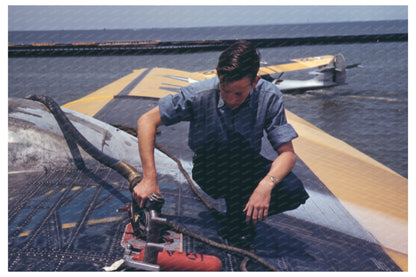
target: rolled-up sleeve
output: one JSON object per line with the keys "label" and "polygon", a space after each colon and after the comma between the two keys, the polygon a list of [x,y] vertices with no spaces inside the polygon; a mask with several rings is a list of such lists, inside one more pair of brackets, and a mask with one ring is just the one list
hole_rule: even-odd
{"label": "rolled-up sleeve", "polygon": [[294,138],[299,137],[297,133],[291,125],[287,123],[287,124],[282,125],[278,126],[275,126],[268,131],[268,138],[272,146],[277,150],[279,146],[294,139]]}
{"label": "rolled-up sleeve", "polygon": [[186,90],[186,88],[182,88],[181,92],[177,94],[173,95],[168,95],[164,97],[159,100],[159,108],[160,114],[163,124],[167,126],[172,125],[181,121],[190,121],[192,118],[192,104],[193,94]]}
{"label": "rolled-up sleeve", "polygon": [[274,98],[271,102],[269,106],[267,118],[268,125],[267,123],[266,129],[265,127],[268,139],[273,147],[277,150],[279,146],[285,143],[289,142],[299,136],[295,130],[287,121],[282,97]]}

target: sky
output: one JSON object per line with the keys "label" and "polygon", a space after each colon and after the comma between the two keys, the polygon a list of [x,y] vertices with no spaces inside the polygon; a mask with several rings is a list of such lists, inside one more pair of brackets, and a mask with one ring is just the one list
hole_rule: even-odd
{"label": "sky", "polygon": [[[397,5],[388,4],[384,5],[346,5],[332,6],[324,5],[308,6],[302,5],[286,6],[269,4],[276,2],[253,1],[258,6],[250,6],[246,5],[238,6],[231,3],[243,3],[245,2],[225,1],[221,4],[188,6],[184,4],[171,6],[163,5],[146,6],[142,5],[130,5],[139,1],[112,1],[108,4],[104,1],[83,5],[73,1],[66,5],[46,4],[32,6],[33,1],[22,5],[20,1],[8,1],[8,31],[25,30],[61,30],[108,29],[130,29],[176,27],[230,26],[235,25],[255,25],[330,22],[387,20],[408,19],[408,7],[396,0]],[[160,3],[156,0],[148,2],[154,4]],[[206,3],[216,3],[211,1]]]}

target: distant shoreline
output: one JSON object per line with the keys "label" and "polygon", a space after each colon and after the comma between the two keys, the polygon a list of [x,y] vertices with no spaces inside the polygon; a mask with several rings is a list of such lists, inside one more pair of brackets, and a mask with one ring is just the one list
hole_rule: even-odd
{"label": "distant shoreline", "polygon": [[[181,53],[199,52],[206,51],[222,51],[238,39],[231,39],[229,40],[210,40],[178,41],[143,40],[135,41],[118,41],[96,42],[75,42],[67,44],[47,43],[19,44],[8,44],[8,50],[9,57],[27,57],[58,56],[115,55],[131,55]],[[254,44],[256,48],[281,47],[308,45],[341,44],[350,43],[370,43],[393,42],[403,42],[408,41],[408,33],[393,33],[391,34],[349,35],[327,36],[314,36],[290,38],[274,38],[252,39],[246,39]]]}

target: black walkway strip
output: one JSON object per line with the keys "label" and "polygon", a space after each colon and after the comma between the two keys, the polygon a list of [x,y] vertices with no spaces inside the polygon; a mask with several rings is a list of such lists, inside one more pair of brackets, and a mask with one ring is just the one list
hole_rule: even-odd
{"label": "black walkway strip", "polygon": [[[152,69],[146,69],[144,72],[137,77],[131,82],[122,90],[120,91],[118,95],[114,96],[114,98],[116,98],[122,96],[126,97],[148,74],[151,70]],[[116,111],[115,106],[117,103],[117,101],[113,99],[97,112],[93,117],[99,119],[105,117],[105,115],[109,113],[109,112]]]}
{"label": "black walkway strip", "polygon": [[146,69],[144,72],[137,77],[131,82],[125,88],[119,92],[118,96],[127,95],[145,78],[151,70],[152,69]]}

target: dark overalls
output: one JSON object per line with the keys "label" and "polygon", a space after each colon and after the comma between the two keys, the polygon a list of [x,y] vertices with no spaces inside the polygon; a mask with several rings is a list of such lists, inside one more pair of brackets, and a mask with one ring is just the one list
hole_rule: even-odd
{"label": "dark overalls", "polygon": [[[208,149],[195,154],[193,160],[194,165],[193,170],[193,178],[198,184],[207,194],[216,199],[221,198],[225,198],[227,211],[226,216],[227,225],[235,227],[235,230],[229,230],[237,235],[240,229],[244,233],[246,215],[242,212],[251,195],[258,184],[269,172],[272,162],[251,149],[248,141],[243,138],[238,132],[228,130],[227,134],[230,142],[227,146],[214,149]],[[307,200],[309,196],[305,190],[301,181],[291,171],[280,183],[276,185],[272,192],[268,215],[272,215],[297,208]]]}

